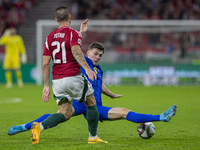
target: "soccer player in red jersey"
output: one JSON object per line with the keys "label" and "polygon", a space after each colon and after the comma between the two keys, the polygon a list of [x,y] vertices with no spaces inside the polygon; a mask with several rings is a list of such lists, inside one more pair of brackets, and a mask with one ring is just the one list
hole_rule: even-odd
{"label": "soccer player in red jersey", "polygon": [[[90,68],[87,63],[81,50],[82,37],[81,33],[71,28],[70,29],[71,17],[66,6],[58,6],[55,11],[56,20],[59,24],[59,27],[50,33],[46,38],[44,46],[43,57],[43,74],[44,82],[43,95],[42,97],[44,102],[48,102],[50,95],[50,60],[53,59],[53,72],[52,70],[53,78],[53,95],[56,100],[57,104],[59,108],[58,113],[52,114],[45,120],[40,123],[34,122],[32,124],[32,131],[31,140],[33,144],[38,144],[40,135],[43,130],[57,126],[58,124],[66,121],[71,118],[73,109],[72,105],[72,101],[75,99],[81,103],[85,103],[87,106],[87,111],[86,118],[88,123],[89,133],[88,143],[108,143],[102,140],[97,136],[97,129],[99,117],[96,104],[96,101],[93,95],[94,90],[93,90],[92,86],[87,79],[81,72],[81,67],[84,68],[89,79],[93,80],[96,79],[96,74]],[[87,26],[88,19],[82,23]]]}

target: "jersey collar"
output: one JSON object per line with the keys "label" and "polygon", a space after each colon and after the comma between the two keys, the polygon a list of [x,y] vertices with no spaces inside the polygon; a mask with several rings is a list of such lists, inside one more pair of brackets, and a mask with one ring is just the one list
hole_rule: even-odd
{"label": "jersey collar", "polygon": [[89,59],[86,55],[85,58],[88,64],[92,64],[93,66],[98,67],[100,65],[96,64],[98,65],[94,65],[91,59]]}

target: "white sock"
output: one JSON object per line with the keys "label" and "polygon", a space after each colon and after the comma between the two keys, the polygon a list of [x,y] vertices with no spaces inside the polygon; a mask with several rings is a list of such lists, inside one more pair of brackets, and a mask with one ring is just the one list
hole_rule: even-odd
{"label": "white sock", "polygon": [[44,129],[44,128],[41,122],[40,125],[41,133]]}
{"label": "white sock", "polygon": [[97,137],[97,135],[93,136],[89,133],[89,138],[92,139],[96,139]]}

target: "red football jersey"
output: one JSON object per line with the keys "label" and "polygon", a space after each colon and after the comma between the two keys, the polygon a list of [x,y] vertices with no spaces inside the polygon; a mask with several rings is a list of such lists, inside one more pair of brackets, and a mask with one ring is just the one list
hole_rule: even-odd
{"label": "red football jersey", "polygon": [[75,45],[77,45],[81,46],[82,38],[82,37],[81,33],[69,27],[61,27],[63,28],[58,28],[56,29],[48,35],[46,39],[44,44],[44,48],[43,55],[47,55],[52,57],[53,63],[53,69],[52,73],[53,75],[53,79],[59,79],[65,77],[73,76],[77,75],[81,72],[80,67],[80,66],[73,56],[71,51],[71,47]]}

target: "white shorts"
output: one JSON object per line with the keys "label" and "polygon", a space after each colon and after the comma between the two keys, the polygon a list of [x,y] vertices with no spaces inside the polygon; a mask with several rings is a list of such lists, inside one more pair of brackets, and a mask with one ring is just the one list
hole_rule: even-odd
{"label": "white shorts", "polygon": [[91,95],[94,91],[91,84],[89,82],[86,77],[82,74],[80,75],[70,77],[66,77],[61,79],[52,80],[53,84],[52,88],[53,88],[54,97],[57,103],[57,105],[60,100],[64,99],[69,102],[71,102],[75,99],[80,102],[82,102],[86,101],[86,96]]}

